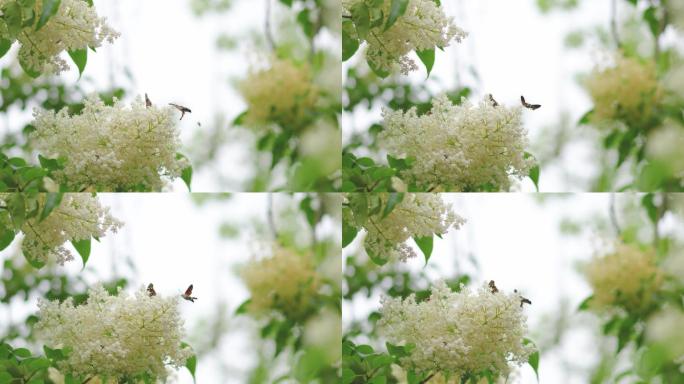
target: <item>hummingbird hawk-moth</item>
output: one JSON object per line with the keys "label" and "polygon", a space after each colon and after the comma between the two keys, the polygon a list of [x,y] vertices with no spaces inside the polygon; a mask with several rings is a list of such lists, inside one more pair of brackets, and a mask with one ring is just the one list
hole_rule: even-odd
{"label": "hummingbird hawk-moth", "polygon": [[154,288],[152,283],[150,283],[147,287],[146,291],[147,291],[148,296],[151,297],[156,296],[156,292]]}
{"label": "hummingbird hawk-moth", "polygon": [[179,105],[174,103],[169,103],[169,104],[177,109],[181,112],[181,116],[179,120],[182,120],[183,116],[184,118],[185,113],[192,113],[192,111],[188,108],[184,106]]}
{"label": "hummingbird hawk-moth", "polygon": [[181,296],[182,298],[186,300],[194,303],[194,301],[198,298],[196,297],[192,297],[193,288],[193,284],[191,284]]}
{"label": "hummingbird hawk-moth", "polygon": [[145,102],[146,108],[148,108],[152,107],[152,103],[150,99],[149,98],[147,93],[145,93]]}
{"label": "hummingbird hawk-moth", "polygon": [[541,107],[541,105],[539,104],[531,104],[527,102],[526,101],[524,97],[524,96],[521,95],[521,102],[524,107],[528,109],[535,110]]}

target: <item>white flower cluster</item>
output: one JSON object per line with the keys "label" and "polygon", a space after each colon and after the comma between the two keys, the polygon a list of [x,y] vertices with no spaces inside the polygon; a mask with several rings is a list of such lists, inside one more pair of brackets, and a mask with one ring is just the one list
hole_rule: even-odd
{"label": "white flower cluster", "polygon": [[181,345],[184,334],[183,324],[178,307],[178,297],[149,296],[143,287],[132,296],[119,292],[117,296],[111,296],[102,286],[90,290],[87,303],[75,306],[70,298],[62,303],[55,301],[39,301],[39,320],[35,326],[38,336],[50,348],[70,348],[71,352],[66,360],[59,363],[61,372],[79,375],[97,375],[114,378],[131,377],[146,373],[162,380],[168,375],[167,367],[182,367],[193,352],[188,348]]}
{"label": "white flower cluster", "polygon": [[[58,73],[69,68],[66,61],[58,56],[64,51],[70,51],[100,47],[103,41],[113,42],[120,34],[107,25],[105,18],[98,17],[95,8],[88,5],[87,1],[79,0],[62,0],[57,13],[49,19],[43,27],[36,31],[34,25],[28,26],[21,30],[17,38],[21,45],[19,56],[21,62],[32,70],[43,73]],[[40,16],[44,0],[37,0],[33,7],[36,14]]]}
{"label": "white flower cluster", "polygon": [[240,83],[239,89],[248,106],[248,110],[245,118],[246,124],[255,127],[260,127],[278,123],[284,130],[301,130],[310,116],[310,109],[314,107],[318,98],[318,90],[312,79],[313,77],[311,70],[308,65],[298,65],[289,60],[280,59],[273,57],[270,61],[268,68],[252,68],[246,79]]}
{"label": "white flower cluster", "polygon": [[[419,51],[441,47],[447,47],[453,39],[460,43],[468,34],[455,25],[452,18],[446,16],[441,8],[432,0],[409,0],[405,12],[389,29],[385,30],[385,22],[381,25],[371,28],[366,38],[367,45],[366,57],[373,67],[390,72],[398,65],[401,72],[405,74],[417,69],[417,64],[407,55],[412,51]],[[365,0],[343,0],[343,6],[349,15],[353,8]],[[391,0],[384,0],[381,9],[383,15],[390,15]]]}
{"label": "white flower cluster", "polygon": [[91,96],[85,102],[85,106],[80,114],[71,116],[65,108],[57,113],[50,111],[34,111],[34,124],[36,129],[30,136],[38,150],[45,156],[53,158],[61,157],[67,159],[64,169],[54,173],[56,180],[74,190],[86,188],[102,191],[160,191],[167,183],[164,178],[177,178],[188,165],[186,159],[177,157],[180,147],[179,130],[176,123],[177,118],[172,107],[146,107],[144,102],[139,96],[128,109],[119,100],[112,106],[108,106],[96,96]]}
{"label": "white flower cluster", "polygon": [[411,170],[405,171],[405,175],[413,178],[420,184],[438,186],[448,190],[465,191],[484,188],[491,189],[508,190],[511,185],[510,175],[521,178],[527,175],[534,162],[525,156],[525,150],[528,144],[527,132],[522,123],[521,107],[508,108],[502,105],[495,105],[490,99],[486,98],[476,106],[463,98],[461,105],[453,105],[445,94],[434,99],[431,113],[419,116],[415,107],[405,112],[399,111],[383,110],[384,129],[379,135],[380,145],[396,158],[411,157],[416,159]]}
{"label": "white flower cluster", "polygon": [[616,55],[609,65],[595,68],[586,81],[586,86],[594,103],[593,120],[598,123],[613,120],[621,120],[631,124],[638,124],[647,123],[656,112],[663,95],[658,79],[657,70],[653,63],[643,62],[635,58]]}
{"label": "white flower cluster", "polygon": [[71,251],[65,247],[65,242],[72,240],[84,240],[93,237],[100,238],[105,236],[108,231],[115,233],[124,223],[111,216],[109,207],[102,207],[97,198],[87,193],[68,193],[63,195],[60,205],[52,211],[48,217],[41,221],[36,218],[31,218],[24,223],[21,229],[24,234],[22,245],[22,251],[28,259],[45,262],[51,257],[55,258],[58,264],[62,265],[74,258]]}
{"label": "white flower cluster", "polygon": [[390,343],[398,345],[416,345],[411,354],[400,361],[405,369],[412,368],[420,372],[442,373],[459,377],[466,373],[475,374],[488,370],[499,376],[506,377],[511,371],[513,365],[520,365],[527,362],[529,355],[534,352],[534,347],[524,344],[524,338],[527,331],[526,318],[521,305],[521,298],[517,293],[507,294],[500,291],[495,293],[485,284],[475,291],[463,286],[460,292],[454,292],[441,280],[432,289],[431,295],[428,300],[417,303],[414,294],[405,299],[386,297],[382,299],[381,318],[378,323],[381,331]]}
{"label": "white flower cluster", "polygon": [[243,270],[241,276],[251,294],[250,310],[257,315],[274,311],[280,312],[289,318],[299,319],[306,314],[317,295],[319,284],[319,278],[309,254],[299,254],[291,250],[277,246],[274,246],[272,256],[250,262]]}
{"label": "white flower cluster", "polygon": [[602,310],[614,307],[620,307],[630,311],[637,311],[648,307],[652,301],[654,295],[660,288],[663,282],[663,273],[656,263],[656,254],[651,250],[642,250],[635,246],[622,243],[617,243],[614,250],[603,255],[595,258],[585,266],[584,271],[586,277],[593,290],[593,298],[590,305],[597,310]]}
{"label": "white flower cluster", "polygon": [[[384,218],[377,216],[369,216],[368,221],[364,228],[368,232],[364,242],[365,249],[384,259],[392,260],[397,259],[404,262],[408,259],[416,256],[414,249],[405,242],[412,237],[427,237],[436,234],[441,235],[447,233],[450,228],[458,229],[465,223],[464,219],[453,212],[451,205],[444,203],[439,195],[426,193],[407,193],[401,202],[395,206],[391,213]],[[383,200],[387,200],[387,195],[382,195]]]}

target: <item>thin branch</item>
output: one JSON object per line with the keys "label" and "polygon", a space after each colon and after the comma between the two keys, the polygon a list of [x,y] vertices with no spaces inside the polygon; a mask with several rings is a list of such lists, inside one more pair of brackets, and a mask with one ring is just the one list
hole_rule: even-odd
{"label": "thin branch", "polygon": [[613,227],[618,237],[621,237],[622,231],[618,221],[616,209],[616,194],[613,192],[611,192],[610,197],[610,220]]}
{"label": "thin branch", "polygon": [[611,19],[610,24],[611,28],[611,33],[617,48],[620,49],[622,46],[618,30],[617,15],[617,0],[611,0]]}
{"label": "thin branch", "polygon": [[276,228],[274,212],[273,207],[274,203],[273,202],[273,194],[268,192],[267,197],[267,218],[268,222],[273,238],[276,242],[278,238],[277,228]]}
{"label": "thin branch", "polygon": [[265,0],[265,10],[264,29],[266,40],[271,50],[275,50],[275,44],[271,28],[271,0]]}
{"label": "thin branch", "polygon": [[424,384],[428,382],[429,380],[433,378],[435,374],[433,373],[431,374],[424,379],[425,380],[420,381],[420,384]]}

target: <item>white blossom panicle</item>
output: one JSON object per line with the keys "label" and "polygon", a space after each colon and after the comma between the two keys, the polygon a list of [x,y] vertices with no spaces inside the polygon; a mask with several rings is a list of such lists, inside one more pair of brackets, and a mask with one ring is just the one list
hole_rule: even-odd
{"label": "white blossom panicle", "polygon": [[300,254],[285,248],[274,246],[271,256],[251,262],[244,267],[241,276],[251,294],[249,309],[252,313],[258,315],[274,311],[282,313],[287,317],[297,319],[306,314],[314,301],[318,291],[319,283],[319,278],[309,254]]}
{"label": "white blossom panicle", "polygon": [[465,191],[481,188],[507,190],[511,187],[510,175],[521,178],[527,175],[534,163],[532,158],[526,158],[525,151],[528,145],[527,132],[522,123],[521,107],[508,108],[502,105],[496,105],[486,98],[476,106],[464,99],[461,105],[454,105],[444,94],[434,99],[431,113],[419,116],[416,109],[412,107],[408,112],[384,110],[384,129],[379,135],[380,145],[396,158],[411,157],[416,159],[411,169],[404,172],[406,176],[413,178],[420,184],[440,186],[450,190]]}
{"label": "white blossom panicle", "polygon": [[[420,51],[449,46],[452,40],[460,43],[468,34],[453,23],[453,17],[447,17],[441,8],[433,0],[409,0],[405,12],[389,29],[385,30],[385,23],[371,28],[366,38],[367,45],[366,54],[367,60],[375,68],[388,72],[394,72],[397,67],[404,74],[417,69],[416,63],[407,55],[412,51]],[[354,7],[365,0],[343,0],[343,6],[347,14],[351,14]],[[382,7],[383,15],[390,15],[391,0],[384,0]]]}
{"label": "white blossom panicle", "polygon": [[36,129],[30,136],[39,152],[49,158],[67,158],[65,169],[54,172],[57,181],[77,190],[87,188],[102,191],[159,191],[168,184],[168,180],[180,176],[183,169],[188,166],[187,159],[177,156],[181,146],[176,114],[171,106],[160,107],[154,106],[147,108],[141,97],[136,98],[129,109],[119,100],[112,106],[107,105],[94,94],[85,101],[85,106],[81,113],[70,116],[66,108],[58,112],[38,110],[34,112],[34,125]]}
{"label": "white blossom panicle", "polygon": [[85,240],[93,237],[102,238],[109,232],[115,233],[124,224],[111,215],[109,207],[102,207],[97,198],[87,193],[68,193],[63,195],[60,205],[52,211],[48,217],[41,221],[36,218],[31,218],[24,223],[21,229],[24,234],[22,245],[22,251],[28,259],[45,263],[49,258],[54,257],[58,264],[62,265],[74,258],[72,252],[66,248],[65,243],[72,240]]}
{"label": "white blossom panicle", "polygon": [[131,296],[122,291],[115,296],[110,295],[103,287],[99,286],[90,290],[87,303],[76,306],[70,298],[61,303],[54,301],[39,301],[38,321],[35,326],[38,336],[50,348],[71,348],[67,359],[59,364],[59,369],[64,373],[70,373],[78,375],[97,375],[118,378],[131,378],[144,373],[160,379],[167,377],[169,367],[177,368],[183,366],[192,353],[190,349],[181,345],[184,334],[183,323],[178,306],[179,296],[165,297],[158,295],[150,297],[143,287]]}
{"label": "white blossom panicle", "polygon": [[318,98],[318,91],[316,86],[313,82],[313,75],[308,65],[298,65],[289,60],[280,59],[273,57],[267,68],[252,68],[246,79],[240,83],[239,89],[248,107],[245,124],[256,128],[278,123],[285,130],[301,130],[309,118],[309,113],[316,103]]}
{"label": "white blossom panicle", "polygon": [[585,276],[593,290],[593,298],[591,302],[591,307],[599,311],[618,307],[631,311],[636,311],[648,307],[653,300],[653,296],[661,287],[663,280],[663,273],[656,263],[656,254],[651,250],[642,250],[635,246],[622,243],[617,243],[614,250],[603,255],[595,257],[584,268]]}
{"label": "white blossom panicle", "polygon": [[394,207],[390,214],[383,218],[376,216],[369,216],[365,228],[368,232],[364,245],[367,250],[384,259],[405,261],[409,258],[416,256],[415,250],[405,242],[412,237],[425,237],[437,234],[442,235],[448,232],[451,228],[458,229],[465,223],[465,219],[454,213],[451,204],[444,203],[439,195],[426,193],[406,194],[402,201]]}
{"label": "white blossom panicle", "polygon": [[[80,50],[100,47],[105,40],[111,43],[118,37],[119,33],[110,28],[104,17],[98,17],[96,10],[85,1],[81,0],[62,0],[55,15],[51,17],[43,27],[36,31],[34,25],[28,26],[21,30],[17,38],[21,45],[19,52],[20,61],[32,70],[43,73],[58,73],[70,69],[66,61],[59,56],[62,52]],[[43,7],[43,0],[37,0],[33,6],[36,15],[40,15]]]}
{"label": "white blossom panicle", "polygon": [[647,123],[656,111],[663,94],[657,77],[657,73],[654,63],[642,62],[637,59],[616,55],[610,65],[595,68],[586,81],[586,86],[594,104],[594,111],[591,119],[597,123],[614,120],[621,120],[634,124]]}
{"label": "white blossom panicle", "polygon": [[521,298],[517,293],[509,294],[500,291],[495,293],[485,284],[475,291],[463,286],[460,292],[454,292],[441,280],[433,287],[429,300],[417,303],[414,294],[405,299],[385,297],[382,299],[381,318],[378,323],[382,333],[390,343],[397,345],[406,345],[411,344],[415,346],[411,353],[401,361],[402,368],[428,373],[438,372],[459,377],[466,373],[477,374],[487,370],[498,376],[507,377],[514,366],[526,363],[530,354],[534,352],[532,345],[526,345],[524,339],[527,331],[526,316],[521,305]]}
{"label": "white blossom panicle", "polygon": [[[422,383],[425,384],[461,384],[461,378],[457,377],[447,377],[441,373],[436,373],[427,380]],[[489,378],[483,378],[477,381],[477,384],[508,384],[518,382],[512,379],[518,376],[519,371],[513,371],[507,378],[500,377],[491,382]],[[396,365],[392,365],[392,376],[397,380],[399,384],[409,384],[407,371]]]}

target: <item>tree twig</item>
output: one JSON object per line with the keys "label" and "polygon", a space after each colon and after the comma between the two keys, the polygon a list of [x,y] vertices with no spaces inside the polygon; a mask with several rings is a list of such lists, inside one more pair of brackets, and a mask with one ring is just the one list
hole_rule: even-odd
{"label": "tree twig", "polygon": [[278,241],[278,235],[276,226],[274,213],[273,206],[274,205],[273,198],[273,194],[269,192],[267,195],[267,218],[270,229],[274,240]]}
{"label": "tree twig", "polygon": [[611,191],[610,196],[610,204],[609,213],[611,223],[615,231],[617,236],[620,237],[622,232],[617,216],[616,207],[616,201],[615,193]]}
{"label": "tree twig", "polygon": [[271,0],[265,0],[265,10],[264,29],[265,37],[271,51],[275,50],[275,44],[271,28]]}

